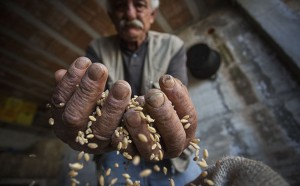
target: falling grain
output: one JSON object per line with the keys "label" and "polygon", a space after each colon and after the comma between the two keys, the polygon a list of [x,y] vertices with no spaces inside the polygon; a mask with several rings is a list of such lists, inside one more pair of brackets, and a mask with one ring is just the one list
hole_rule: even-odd
{"label": "falling grain", "polygon": [[152,168],[156,171],[159,172],[160,171],[160,167],[157,165],[156,165]]}
{"label": "falling grain", "polygon": [[83,168],[83,164],[77,163],[69,163],[70,170],[71,169],[77,171],[82,169]]}
{"label": "falling grain", "polygon": [[208,179],[204,179],[204,182],[208,184],[210,186],[211,186],[215,185],[213,181]]}
{"label": "falling grain", "polygon": [[150,136],[151,140],[155,142],[155,140],[154,135],[150,133]]}
{"label": "falling grain", "polygon": [[165,167],[163,167],[163,171],[166,176],[167,174],[168,169]]}
{"label": "falling grain", "polygon": [[189,115],[185,115],[182,119],[185,119],[187,120],[191,117]]}
{"label": "falling grain", "polygon": [[84,155],[84,151],[82,151],[78,154],[77,159],[80,160],[82,159]]}
{"label": "falling grain", "polygon": [[192,142],[196,144],[199,144],[200,143],[200,139],[196,139],[196,138],[191,141]]}
{"label": "falling grain", "polygon": [[88,121],[87,129],[88,128],[90,128],[92,124],[92,121]]}
{"label": "falling grain", "polygon": [[122,176],[126,179],[130,179],[130,175],[126,173],[123,173]]}
{"label": "falling grain", "polygon": [[117,183],[118,179],[119,178],[113,178],[110,183],[110,185],[113,185]]}
{"label": "falling grain", "polygon": [[96,120],[97,119],[93,116],[89,116],[89,118],[90,120],[95,122]]}
{"label": "falling grain", "polygon": [[202,173],[201,171],[201,177],[203,177],[203,178],[207,176],[208,174],[208,172],[207,171],[203,171]]}
{"label": "falling grain", "polygon": [[146,119],[146,117],[143,112],[139,112],[140,116],[142,119]]}
{"label": "falling grain", "polygon": [[136,155],[137,156],[134,156],[132,163],[137,166],[138,164],[139,166],[140,160],[140,156]]}
{"label": "falling grain", "polygon": [[152,123],[156,120],[152,119],[148,114],[146,117],[146,120],[149,122],[147,123]]}
{"label": "falling grain", "polygon": [[104,186],[105,184],[104,176],[102,175],[100,175],[99,180],[99,184],[100,186]]}
{"label": "falling grain", "polygon": [[69,172],[69,176],[72,177],[76,177],[78,174],[78,172],[74,170],[72,170]]}
{"label": "falling grain", "polygon": [[163,154],[162,150],[159,150],[159,160],[163,160]]}
{"label": "falling grain", "polygon": [[186,123],[188,124],[184,125],[184,129],[188,129],[191,125],[190,123]]}
{"label": "falling grain", "polygon": [[138,134],[138,137],[141,142],[146,142],[144,143],[148,142],[148,141],[147,137],[143,134],[139,133],[141,134]]}
{"label": "falling grain", "polygon": [[87,139],[91,139],[94,138],[94,134],[89,134],[85,137],[87,137]]}
{"label": "falling grain", "polygon": [[132,180],[130,179],[126,179],[126,186],[128,185],[129,186],[135,186]]}
{"label": "falling grain", "polygon": [[169,179],[170,185],[171,186],[175,186],[175,183],[173,179],[171,178]]}
{"label": "falling grain", "polygon": [[162,149],[161,144],[158,142],[156,143],[158,148],[161,149]]}
{"label": "falling grain", "polygon": [[207,168],[208,166],[205,160],[202,158],[202,160],[196,163],[202,168]]}
{"label": "falling grain", "polygon": [[207,149],[204,149],[203,154],[203,158],[206,159],[209,157],[209,154]]}
{"label": "falling grain", "polygon": [[148,129],[148,131],[152,133],[156,133],[156,129],[153,127],[149,126]]}
{"label": "falling grain", "polygon": [[65,103],[59,103],[58,107],[61,108],[63,108],[65,105]]}
{"label": "falling grain", "polygon": [[155,145],[154,143],[151,148],[153,150],[157,147],[156,143]]}
{"label": "falling grain", "polygon": [[49,123],[50,125],[54,125],[54,119],[53,118],[49,118]]}
{"label": "falling grain", "polygon": [[142,111],[143,109],[143,107],[139,106],[137,108],[136,106],[134,110],[137,111]]}
{"label": "falling grain", "polygon": [[95,143],[88,143],[87,145],[89,148],[94,149],[98,148],[98,145]]}
{"label": "falling grain", "polygon": [[186,119],[182,119],[180,120],[182,124],[188,123],[188,120]]}
{"label": "falling grain", "polygon": [[80,184],[80,183],[77,179],[73,178],[71,178],[71,182],[72,182],[76,184]]}
{"label": "falling grain", "polygon": [[131,155],[127,152],[123,152],[123,156],[129,160],[132,160],[133,159]]}
{"label": "falling grain", "polygon": [[114,133],[117,138],[121,137],[120,136],[120,134],[118,130],[115,130]]}
{"label": "falling grain", "polygon": [[109,176],[111,173],[111,168],[108,168],[106,171],[105,176]]}
{"label": "falling grain", "polygon": [[85,161],[89,161],[90,159],[90,157],[88,153],[84,153],[84,157]]}
{"label": "falling grain", "polygon": [[97,106],[96,111],[97,116],[101,116],[102,114],[101,110],[100,110],[99,106]]}
{"label": "falling grain", "polygon": [[118,151],[122,149],[122,142],[119,142],[117,146],[117,149]]}
{"label": "falling grain", "polygon": [[146,169],[140,172],[140,177],[145,177],[149,176],[152,172],[152,170],[150,169]]}
{"label": "falling grain", "polygon": [[122,147],[123,149],[127,149],[128,145],[128,138],[126,137],[124,137],[122,143]]}
{"label": "falling grain", "polygon": [[156,156],[152,153],[150,156],[150,160],[153,160],[155,157]]}

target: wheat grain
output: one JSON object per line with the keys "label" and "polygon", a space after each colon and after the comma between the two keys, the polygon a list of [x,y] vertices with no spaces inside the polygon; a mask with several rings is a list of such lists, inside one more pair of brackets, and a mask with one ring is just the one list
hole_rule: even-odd
{"label": "wheat grain", "polygon": [[152,170],[150,169],[146,169],[142,171],[141,171],[139,175],[141,176],[139,177],[145,177],[149,176],[152,172]]}
{"label": "wheat grain", "polygon": [[53,118],[49,118],[49,121],[48,121],[50,125],[54,125],[54,119]]}
{"label": "wheat grain", "polygon": [[83,164],[77,163],[69,163],[70,170],[71,169],[77,171],[82,169],[83,168]]}
{"label": "wheat grain", "polygon": [[87,145],[89,148],[94,149],[98,148],[98,144],[94,143],[88,143]]}
{"label": "wheat grain", "polygon": [[141,134],[138,134],[138,137],[141,142],[146,142],[144,143],[148,142],[148,141],[147,137],[143,134],[139,133]]}

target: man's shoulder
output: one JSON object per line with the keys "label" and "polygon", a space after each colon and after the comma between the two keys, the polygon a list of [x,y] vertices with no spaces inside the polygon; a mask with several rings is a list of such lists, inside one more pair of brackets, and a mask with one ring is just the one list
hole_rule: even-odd
{"label": "man's shoulder", "polygon": [[167,48],[172,52],[170,53],[175,53],[179,51],[184,45],[184,42],[177,36],[172,34],[166,33],[162,33],[154,31],[149,31],[149,37],[150,41],[152,44],[152,46],[158,50],[160,50],[163,48]]}
{"label": "man's shoulder", "polygon": [[103,41],[116,40],[114,39],[118,36],[115,34],[113,35],[105,36],[97,38],[92,40],[91,42],[99,42]]}
{"label": "man's shoulder", "polygon": [[94,48],[97,47],[97,48],[104,45],[109,45],[114,44],[115,39],[116,41],[117,35],[110,35],[108,36],[100,37],[92,40],[90,43],[90,46]]}

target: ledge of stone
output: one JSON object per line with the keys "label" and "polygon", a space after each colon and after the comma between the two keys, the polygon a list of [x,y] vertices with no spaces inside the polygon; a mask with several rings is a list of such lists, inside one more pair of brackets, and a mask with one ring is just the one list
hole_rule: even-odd
{"label": "ledge of stone", "polygon": [[255,24],[258,28],[269,40],[273,45],[289,70],[293,73],[299,82],[300,78],[300,17],[292,11],[280,0],[234,0],[237,4],[243,11]]}

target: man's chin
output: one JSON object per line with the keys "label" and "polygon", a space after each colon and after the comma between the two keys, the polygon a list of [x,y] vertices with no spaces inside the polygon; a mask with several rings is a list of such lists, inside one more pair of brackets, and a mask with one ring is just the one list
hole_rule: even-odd
{"label": "man's chin", "polygon": [[127,29],[123,31],[122,34],[121,33],[123,39],[127,41],[135,41],[139,39],[140,38],[144,38],[143,35],[145,34],[142,30],[138,29]]}

